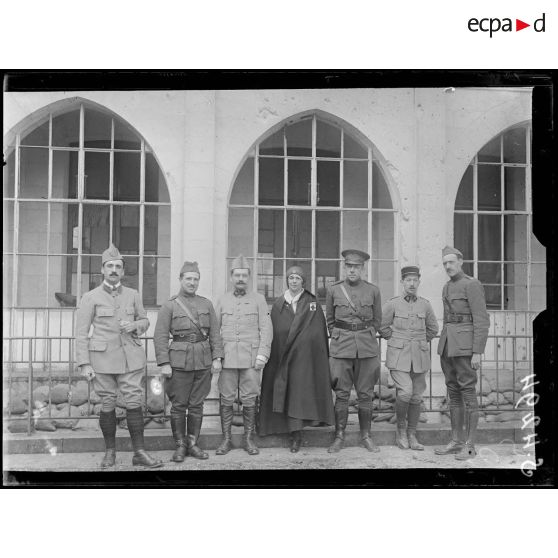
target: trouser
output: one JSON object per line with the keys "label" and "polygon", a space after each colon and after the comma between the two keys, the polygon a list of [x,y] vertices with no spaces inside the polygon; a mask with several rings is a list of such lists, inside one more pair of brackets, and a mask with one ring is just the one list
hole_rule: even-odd
{"label": "trouser", "polygon": [[209,367],[207,369],[188,371],[173,369],[172,377],[165,379],[165,390],[171,402],[171,414],[185,414],[188,409],[189,416],[203,416],[203,405],[205,400],[209,394],[211,387],[211,371]]}
{"label": "trouser", "polygon": [[377,382],[380,369],[379,357],[356,358],[352,359],[330,357],[330,365],[331,385],[336,394],[335,409],[337,411],[348,408],[350,393],[353,384],[356,390],[359,409],[366,409],[371,410],[374,397],[373,389]]}
{"label": "trouser", "polygon": [[218,385],[222,406],[232,406],[236,398],[238,389],[240,393],[241,402],[244,408],[255,407],[257,398],[260,392],[261,372],[252,368],[237,369],[231,368],[223,368],[219,375]]}
{"label": "trouser", "polygon": [[478,410],[478,402],[476,393],[477,371],[471,367],[471,355],[467,356],[447,357],[447,343],[440,358],[442,370],[444,374],[451,407],[465,407],[470,411]]}
{"label": "trouser", "polygon": [[422,395],[426,388],[426,372],[416,373],[412,371],[389,370],[396,387],[397,398],[407,403],[415,403],[420,404],[422,401]]}
{"label": "trouser", "polygon": [[142,408],[144,391],[141,384],[142,378],[144,374],[144,369],[141,369],[121,374],[114,374],[96,373],[93,382],[94,390],[101,399],[102,412],[111,412],[116,408],[117,394],[119,389],[127,409]]}

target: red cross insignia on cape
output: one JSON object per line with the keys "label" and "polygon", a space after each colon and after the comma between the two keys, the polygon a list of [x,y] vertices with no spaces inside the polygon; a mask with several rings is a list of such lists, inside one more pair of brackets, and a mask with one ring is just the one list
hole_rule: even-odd
{"label": "red cross insignia on cape", "polygon": [[310,311],[316,311],[316,302],[311,302],[309,306]]}

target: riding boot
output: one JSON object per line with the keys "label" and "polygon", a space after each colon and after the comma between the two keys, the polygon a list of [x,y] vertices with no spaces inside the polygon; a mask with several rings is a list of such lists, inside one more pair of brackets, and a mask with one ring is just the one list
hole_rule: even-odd
{"label": "riding boot", "polygon": [[458,460],[467,460],[475,457],[477,453],[474,444],[479,417],[479,412],[476,408],[471,410],[467,409],[466,412],[466,440],[460,452],[454,458]]}
{"label": "riding boot", "polygon": [[365,408],[359,407],[358,414],[361,438],[360,442],[360,446],[365,448],[370,452],[379,452],[380,450],[373,442],[370,434],[371,426],[372,414],[372,410],[369,408]]}
{"label": "riding boot", "polygon": [[463,406],[450,406],[450,415],[452,434],[452,438],[448,444],[443,448],[434,449],[435,454],[440,455],[455,454],[460,452],[463,445],[462,436],[464,421],[464,414],[465,410]]}
{"label": "riding boot", "polygon": [[134,454],[132,461],[132,465],[138,465],[150,468],[156,468],[162,466],[162,461],[152,457],[144,450],[144,422],[142,409],[139,407],[132,409],[127,409],[126,417],[128,428],[132,443]]}
{"label": "riding boot", "polygon": [[420,451],[424,450],[424,446],[418,442],[416,435],[417,427],[421,411],[421,403],[410,403],[408,410],[408,420],[407,435],[410,449]]}
{"label": "riding boot", "polygon": [[173,436],[176,445],[176,449],[171,458],[172,461],[177,462],[183,462],[187,453],[187,447],[185,439],[186,437],[186,418],[184,413],[171,413],[170,421]]}
{"label": "riding boot", "polygon": [[259,450],[255,444],[253,440],[256,418],[256,407],[254,406],[252,407],[243,407],[244,431],[244,448],[246,452],[250,455],[255,455],[259,454]]}
{"label": "riding boot", "polygon": [[116,448],[115,450],[116,442],[116,429],[117,427],[115,410],[108,412],[100,412],[99,424],[104,437],[105,447],[105,454],[101,463],[100,466],[103,469],[111,467],[115,465],[116,455]]}
{"label": "riding boot", "polygon": [[231,432],[233,417],[233,406],[223,406],[223,404],[220,408],[221,424],[222,428],[223,438],[222,442],[219,446],[216,451],[216,455],[225,455],[232,449]]}
{"label": "riding boot", "polygon": [[409,442],[406,429],[406,420],[410,402],[404,401],[397,397],[395,402],[396,424],[396,445],[401,449],[409,449]]}
{"label": "riding boot", "polygon": [[192,415],[189,411],[187,422],[187,432],[188,430],[187,440],[188,454],[194,458],[204,460],[209,458],[208,454],[200,448],[197,444],[202,425],[203,415]]}
{"label": "riding boot", "polygon": [[302,430],[299,430],[291,432],[291,436],[290,451],[292,453],[296,453],[299,451],[302,441]]}
{"label": "riding boot", "polygon": [[340,451],[343,447],[345,435],[345,431],[347,423],[348,417],[348,407],[344,407],[340,408],[335,408],[335,438],[333,442],[328,449],[328,453],[336,453]]}

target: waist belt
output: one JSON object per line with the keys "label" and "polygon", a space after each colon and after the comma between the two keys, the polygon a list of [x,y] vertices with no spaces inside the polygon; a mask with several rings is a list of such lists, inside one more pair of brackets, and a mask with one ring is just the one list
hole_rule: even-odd
{"label": "waist belt", "polygon": [[352,331],[358,331],[367,329],[371,327],[373,323],[372,320],[368,320],[361,323],[350,323],[339,321],[334,321],[334,327],[341,329]]}
{"label": "waist belt", "polygon": [[453,323],[472,322],[473,320],[472,315],[468,314],[469,315],[461,314],[456,314],[454,315],[450,315],[446,321],[448,323]]}
{"label": "waist belt", "polygon": [[173,335],[173,341],[195,343],[201,342],[206,340],[207,338],[203,336],[199,333],[192,333],[188,334],[177,334]]}

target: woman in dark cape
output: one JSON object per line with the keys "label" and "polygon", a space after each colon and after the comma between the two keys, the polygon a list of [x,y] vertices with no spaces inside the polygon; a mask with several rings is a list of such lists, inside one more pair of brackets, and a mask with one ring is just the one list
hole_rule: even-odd
{"label": "woman in dark cape", "polygon": [[302,439],[302,430],[305,426],[330,425],[334,423],[334,415],[329,368],[327,331],[324,314],[315,296],[304,288],[304,271],[298,266],[292,266],[287,272],[287,283],[289,288],[274,304],[271,311],[271,318],[273,325],[273,339],[270,358],[263,371],[259,423],[259,435],[266,435],[276,433],[291,433],[291,452],[298,452]]}

